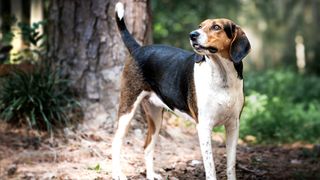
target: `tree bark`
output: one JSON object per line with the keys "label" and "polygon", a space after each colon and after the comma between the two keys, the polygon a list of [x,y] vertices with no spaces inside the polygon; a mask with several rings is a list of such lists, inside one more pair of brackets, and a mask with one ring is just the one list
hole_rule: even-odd
{"label": "tree bark", "polygon": [[[57,65],[61,68],[62,74],[71,79],[71,87],[75,88],[80,96],[86,120],[100,123],[106,121],[112,122],[116,118],[118,103],[120,78],[125,59],[130,57],[120,37],[114,18],[115,13],[114,8],[116,0],[51,0],[49,11],[48,44],[48,50],[49,58]],[[149,0],[121,0],[125,5],[125,16],[128,29],[141,44],[148,44],[151,40],[151,17]]]}

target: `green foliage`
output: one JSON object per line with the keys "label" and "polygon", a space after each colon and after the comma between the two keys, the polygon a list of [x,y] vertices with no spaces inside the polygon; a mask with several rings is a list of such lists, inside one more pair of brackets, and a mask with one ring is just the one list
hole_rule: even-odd
{"label": "green foliage", "polygon": [[15,124],[28,124],[30,128],[34,128],[42,130],[52,131],[55,127],[63,127],[69,124],[69,120],[68,113],[76,107],[78,107],[78,103],[73,97],[70,90],[68,88],[68,81],[60,77],[58,72],[54,70],[47,64],[41,65],[37,65],[32,73],[28,73],[17,70],[3,80],[0,92],[0,116],[6,121]]}
{"label": "green foliage", "polygon": [[28,45],[27,47],[21,50],[17,53],[13,54],[13,61],[19,62],[20,61],[24,61],[35,62],[39,60],[45,55],[46,51],[46,42],[47,38],[45,34],[40,32],[40,28],[44,26],[46,23],[45,19],[44,21],[40,21],[32,24],[32,25],[25,23],[20,22],[19,21],[18,26],[21,30],[22,37],[24,41],[24,43]]}
{"label": "green foliage", "polygon": [[42,40],[42,41],[46,38],[44,34],[42,32],[41,34],[39,29],[46,24],[46,21],[40,21],[35,23],[34,23],[31,25],[30,25],[26,23],[21,23],[23,22],[18,23],[19,28],[21,29],[22,37],[24,41],[33,45],[36,46],[40,47],[41,45],[37,44]]}
{"label": "green foliage", "polygon": [[[75,99],[68,85],[68,80],[61,78],[57,69],[52,69],[49,63],[43,60],[46,55],[46,34],[41,32],[39,29],[46,25],[46,21],[42,21],[31,24],[20,22],[17,24],[22,36],[24,42],[25,48],[16,53],[11,56],[12,61],[24,62],[26,61],[35,64],[33,71],[28,73],[20,70],[16,70],[7,77],[1,78],[0,95],[0,115],[2,119],[13,124],[27,124],[30,128],[51,131],[58,127],[63,127],[68,125],[71,120],[71,111],[79,109],[79,104]],[[14,36],[12,26],[16,22],[16,18],[11,16],[3,20],[2,34],[4,33],[1,43],[4,44],[10,44]],[[80,115],[78,111],[76,115]]]}
{"label": "green foliage", "polygon": [[2,21],[1,30],[2,35],[1,44],[5,45],[9,45],[14,37],[11,26],[17,21],[16,17],[15,16],[6,14],[2,16]]}
{"label": "green foliage", "polygon": [[[22,38],[25,45],[27,45],[25,48],[14,54],[13,53],[12,59],[14,62],[25,61],[33,62],[34,61],[38,61],[45,54],[46,50],[46,43],[47,37],[45,33],[41,33],[40,28],[44,27],[47,23],[47,22],[48,21],[44,20],[42,21],[36,22],[31,25],[27,23],[23,22],[19,22],[17,25],[21,32]],[[14,23],[16,23],[16,18],[13,16],[9,16],[4,21],[7,28],[1,32],[3,33],[2,38],[0,41],[0,44],[5,45],[9,45],[14,37],[13,29],[11,28]]]}
{"label": "green foliage", "polygon": [[265,72],[260,72],[246,73],[245,80],[246,101],[244,109],[242,114],[240,127],[241,137],[245,137],[247,135],[252,135],[257,137],[258,142],[275,143],[284,143],[296,141],[320,142],[320,77],[309,75],[299,75],[290,70],[270,70]]}
{"label": "green foliage", "polygon": [[2,38],[1,41],[2,44],[9,45],[12,40],[14,37],[14,35],[12,31],[7,31],[9,32],[4,33]]}

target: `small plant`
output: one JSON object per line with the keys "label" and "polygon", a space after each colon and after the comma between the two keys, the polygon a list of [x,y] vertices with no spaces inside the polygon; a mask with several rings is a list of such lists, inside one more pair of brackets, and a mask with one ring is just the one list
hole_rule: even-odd
{"label": "small plant", "polygon": [[98,172],[96,173],[100,173],[102,169],[101,168],[101,167],[99,163],[97,164],[93,167],[88,167],[89,170],[92,170]]}
{"label": "small plant", "polygon": [[[19,21],[18,26],[20,28],[22,37],[26,46],[25,48],[16,53],[11,56],[11,61],[22,62],[31,62],[30,67],[34,67],[30,70],[24,70],[20,68],[16,68],[8,77],[1,78],[0,95],[0,118],[13,124],[26,124],[31,128],[50,131],[57,127],[63,127],[69,124],[71,115],[81,115],[81,111],[72,114],[71,111],[79,109],[79,103],[75,100],[73,95],[68,87],[68,80],[61,77],[56,69],[52,69],[49,63],[45,59],[47,53],[45,45],[46,43],[46,34],[40,31],[40,28],[46,24],[46,21],[40,21],[30,25]],[[8,36],[3,37],[1,41],[10,43],[14,35],[11,29],[8,29]],[[16,18],[12,17],[10,18],[12,19],[5,21],[11,24],[16,22]]]}
{"label": "small plant", "polygon": [[46,37],[43,33],[40,32],[40,28],[46,24],[46,21],[40,21],[38,22],[32,23],[32,25],[30,25],[26,23],[21,23],[23,22],[18,23],[19,28],[21,29],[22,37],[24,41],[33,45],[33,46],[40,47],[44,45],[38,43],[41,41],[44,41]]}
{"label": "small plant", "polygon": [[[42,56],[44,56],[46,52],[46,43],[47,37],[45,33],[41,32],[41,28],[45,26],[47,22],[48,21],[44,20],[42,21],[36,22],[29,25],[29,23],[19,22],[17,23],[18,27],[20,30],[24,44],[24,48],[19,50],[18,52],[12,54],[11,58],[11,63],[13,62],[17,63],[24,61],[34,62],[40,60]],[[5,32],[4,30],[0,40],[0,45],[10,45],[15,35],[14,30],[11,26],[16,23],[17,19],[13,16],[5,16],[4,27],[6,27]]]}
{"label": "small plant", "polygon": [[60,77],[58,72],[52,69],[48,63],[37,64],[32,72],[15,71],[9,76],[4,79],[0,91],[0,114],[1,118],[8,122],[16,124],[28,124],[30,128],[34,128],[42,130],[52,131],[55,127],[62,127],[68,125],[70,120],[67,114],[76,107],[79,107],[77,102],[73,97],[68,87],[68,81]]}
{"label": "small plant", "polygon": [[47,38],[45,34],[41,32],[41,27],[43,27],[46,23],[46,21],[40,21],[38,22],[32,23],[32,25],[25,23],[19,22],[18,25],[19,29],[20,27],[22,37],[24,42],[26,46],[26,48],[22,49],[18,52],[14,54],[12,60],[16,62],[23,61],[35,62],[41,60],[41,57],[45,56],[46,52],[46,40]]}

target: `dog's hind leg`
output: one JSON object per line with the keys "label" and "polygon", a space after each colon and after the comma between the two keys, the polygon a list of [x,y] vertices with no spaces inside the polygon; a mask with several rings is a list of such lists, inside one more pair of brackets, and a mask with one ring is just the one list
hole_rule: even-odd
{"label": "dog's hind leg", "polygon": [[122,90],[120,100],[119,111],[118,115],[119,113],[118,127],[113,140],[112,147],[112,178],[116,180],[121,180],[126,179],[125,175],[122,174],[120,163],[121,147],[123,143],[123,140],[127,132],[130,122],[131,121],[133,117],[137,107],[140,103],[143,98],[148,95],[148,92],[143,91],[139,91],[133,92],[135,91],[128,92],[127,93],[128,89],[126,90]]}
{"label": "dog's hind leg", "polygon": [[162,117],[163,109],[162,107],[158,107],[154,105],[147,100],[143,100],[142,105],[145,111],[146,117],[148,124],[148,130],[146,139],[144,147],[145,149],[145,154],[146,174],[146,178],[149,180],[158,179],[162,179],[161,175],[155,173],[154,170],[153,158],[154,156],[154,148],[158,137],[162,122]]}

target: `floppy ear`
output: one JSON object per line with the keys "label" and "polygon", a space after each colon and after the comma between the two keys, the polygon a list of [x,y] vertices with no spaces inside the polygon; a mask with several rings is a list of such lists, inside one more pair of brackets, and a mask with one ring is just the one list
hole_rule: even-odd
{"label": "floppy ear", "polygon": [[231,58],[234,63],[239,63],[249,52],[251,48],[251,46],[248,39],[245,34],[240,27],[237,26],[236,28],[236,32],[232,41],[230,47],[229,53]]}

